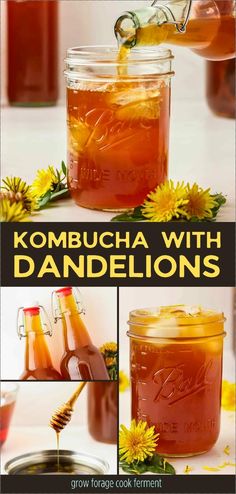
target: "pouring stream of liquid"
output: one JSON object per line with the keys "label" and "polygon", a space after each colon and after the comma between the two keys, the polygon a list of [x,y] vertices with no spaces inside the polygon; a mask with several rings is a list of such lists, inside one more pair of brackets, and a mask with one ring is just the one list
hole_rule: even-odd
{"label": "pouring stream of liquid", "polygon": [[77,388],[68,401],[56,410],[52,417],[50,421],[50,426],[54,429],[56,433],[57,447],[57,471],[60,472],[60,446],[59,448],[60,433],[65,427],[71,419],[72,414],[74,405],[87,382],[82,382]]}

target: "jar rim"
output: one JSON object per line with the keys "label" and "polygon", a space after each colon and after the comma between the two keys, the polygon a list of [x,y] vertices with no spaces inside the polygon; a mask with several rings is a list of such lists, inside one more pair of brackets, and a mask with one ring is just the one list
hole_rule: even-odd
{"label": "jar rim", "polygon": [[[15,475],[20,473],[24,468],[31,466],[36,466],[41,463],[45,463],[47,467],[47,465],[53,460],[57,459],[57,450],[42,450],[40,451],[32,452],[20,455],[13,458],[7,461],[5,465],[5,472],[11,475],[11,474]],[[95,456],[89,454],[78,452],[71,450],[66,450],[60,449],[60,457],[61,461],[67,460],[68,461],[70,460],[72,464],[79,466],[83,465],[90,468],[94,470],[94,474],[100,473],[105,474],[109,471],[109,465],[107,461]]]}
{"label": "jar rim", "polygon": [[[67,50],[67,55],[65,61],[69,66],[98,65],[109,65],[121,66],[126,65],[127,61],[123,60],[118,61],[117,57],[120,49],[114,45],[83,45],[76,47],[72,47]],[[174,59],[174,57],[170,49],[168,49],[161,47],[157,49],[144,47],[140,48],[133,48],[129,54],[128,63],[129,65],[133,65],[143,63],[147,64],[148,63],[165,62]]]}
{"label": "jar rim", "polygon": [[223,312],[218,312],[208,309],[203,309],[199,306],[176,305],[170,306],[134,310],[130,312],[128,324],[131,328],[128,332],[128,336],[136,336],[180,339],[184,338],[194,338],[214,336],[224,334],[224,324],[225,318]]}

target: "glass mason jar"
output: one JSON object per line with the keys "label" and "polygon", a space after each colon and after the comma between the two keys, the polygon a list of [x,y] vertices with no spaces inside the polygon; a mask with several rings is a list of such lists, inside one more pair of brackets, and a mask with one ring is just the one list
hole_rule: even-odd
{"label": "glass mason jar", "polygon": [[207,100],[210,108],[216,115],[229,118],[236,118],[235,93],[235,72],[236,68],[235,63],[235,58],[224,61],[211,61],[207,62]]}
{"label": "glass mason jar", "polygon": [[190,456],[203,453],[212,448],[218,438],[220,427],[223,339],[224,335],[224,314],[196,307],[178,306],[150,309],[137,310],[130,313],[128,334],[131,339],[130,364],[131,369],[132,419],[146,421],[149,426],[153,425],[160,434],[157,452],[166,456]]}
{"label": "glass mason jar", "polygon": [[8,98],[10,105],[17,106],[51,106],[56,104],[58,97],[58,51],[59,31],[58,20],[59,2],[56,0],[39,0],[35,1],[27,0],[21,1],[18,0],[6,2],[7,10],[7,25],[8,47],[7,67],[8,71]]}
{"label": "glass mason jar", "polygon": [[128,210],[142,204],[148,193],[166,180],[168,172],[169,127],[170,111],[170,83],[172,74],[172,54],[170,50],[162,49],[133,49],[127,61],[118,56],[118,49],[110,47],[80,47],[68,49],[65,74],[67,86],[68,118],[68,185],[72,196],[78,205],[92,209],[116,211]]}
{"label": "glass mason jar", "polygon": [[112,382],[96,382],[88,384],[88,426],[90,434],[95,440],[106,443],[116,444],[117,442],[117,391],[118,382],[114,381]]}
{"label": "glass mason jar", "polygon": [[11,421],[16,402],[17,394],[19,388],[18,384],[14,383],[1,383],[0,398],[0,448],[6,440],[8,436]]}

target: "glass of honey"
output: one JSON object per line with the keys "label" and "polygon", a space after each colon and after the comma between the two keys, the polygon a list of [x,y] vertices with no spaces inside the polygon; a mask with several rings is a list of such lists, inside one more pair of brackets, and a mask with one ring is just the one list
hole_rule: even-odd
{"label": "glass of honey", "polygon": [[203,453],[211,449],[217,440],[220,429],[223,341],[224,335],[224,315],[210,310],[206,310],[199,307],[190,307],[181,305],[150,309],[136,310],[130,313],[129,323],[131,383],[132,403],[132,419],[146,421],[149,426],[155,426],[156,430],[160,434],[157,449],[158,453],[167,456],[190,456]]}
{"label": "glass of honey", "polygon": [[67,87],[68,160],[68,184],[71,195],[78,205],[92,209],[111,211],[125,211],[142,204],[148,193],[153,190],[167,179],[168,171],[170,108],[170,99],[173,55],[169,49],[133,49],[130,54],[123,54],[115,47],[91,47],[70,48],[67,53],[65,74]]}
{"label": "glass of honey", "polygon": [[14,383],[1,383],[1,390],[0,395],[1,399],[0,406],[0,445],[1,447],[6,440],[8,435],[11,420],[15,405],[18,388],[18,385]]}

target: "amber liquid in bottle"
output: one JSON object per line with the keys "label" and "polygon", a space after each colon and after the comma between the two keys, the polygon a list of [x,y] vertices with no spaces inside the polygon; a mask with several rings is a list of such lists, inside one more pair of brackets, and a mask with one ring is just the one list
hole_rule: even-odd
{"label": "amber liquid in bottle", "polygon": [[236,114],[235,93],[235,59],[223,61],[207,61],[207,98],[208,104],[211,109],[215,114],[219,116],[231,118],[235,118]]}
{"label": "amber liquid in bottle", "polygon": [[58,95],[58,4],[57,0],[30,0],[21,2],[13,0],[7,2],[8,26],[8,97],[10,104],[22,106],[43,106],[52,105],[56,103]]}
{"label": "amber liquid in bottle", "polygon": [[[186,31],[180,33],[173,23],[164,22],[160,24],[152,21],[140,25],[136,30],[131,29],[130,34],[130,44],[129,40],[128,30],[123,37],[122,32],[118,30],[119,20],[115,28],[118,39],[121,45],[125,43],[128,46],[134,42],[135,46],[158,45],[163,43],[177,45],[189,48],[197,54],[209,60],[225,60],[235,57],[235,15],[234,8],[236,3],[232,0],[193,0],[191,10],[190,17],[187,23]],[[174,11],[175,1],[168,3],[170,9]]]}
{"label": "amber liquid in bottle", "polygon": [[95,383],[89,383],[88,392],[88,425],[91,436],[96,440],[101,442],[114,444],[117,443],[117,382],[113,381],[114,382],[102,383],[97,382]]}
{"label": "amber liquid in bottle", "polygon": [[109,376],[102,356],[97,348],[93,345],[87,330],[79,314],[75,299],[72,293],[72,289],[69,287],[55,291],[58,297],[60,309],[62,316],[61,322],[62,321],[64,336],[64,346],[65,350],[61,361],[60,368],[63,379],[68,380],[109,380]]}
{"label": "amber liquid in bottle", "polygon": [[45,340],[45,336],[43,331],[38,307],[33,307],[24,309],[26,339],[25,362],[25,368],[23,373],[20,378],[22,380],[62,380],[61,376],[53,366],[51,358],[47,344]]}

